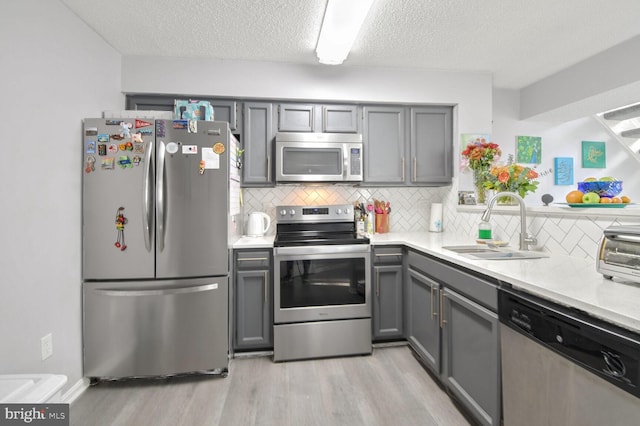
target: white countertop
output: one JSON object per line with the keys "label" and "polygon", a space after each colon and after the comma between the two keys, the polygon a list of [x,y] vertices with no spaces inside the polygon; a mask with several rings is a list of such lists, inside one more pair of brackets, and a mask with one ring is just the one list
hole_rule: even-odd
{"label": "white countertop", "polygon": [[[475,244],[474,239],[463,239],[443,233],[420,232],[414,233],[396,233],[376,234],[370,239],[373,245],[404,245],[508,283],[516,288],[563,305],[579,309],[593,316],[636,332],[640,332],[640,284],[627,282],[606,280],[602,275],[596,272],[595,262],[590,259],[582,259],[561,255],[551,254],[549,258],[514,260],[473,260],[441,248],[448,245],[464,245]],[[273,248],[274,235],[261,237],[243,237],[233,244],[233,249],[260,248]]]}
{"label": "white countertop", "polygon": [[563,305],[579,309],[593,316],[636,332],[640,332],[640,284],[606,279],[596,271],[595,261],[551,254],[549,258],[514,260],[471,260],[441,247],[449,245],[464,245],[475,244],[474,240],[451,237],[444,233],[423,233],[399,233],[375,234],[372,239],[373,245],[386,245],[401,244],[511,284],[516,288]]}
{"label": "white countertop", "polygon": [[273,244],[275,236],[273,235],[267,235],[260,237],[253,237],[243,236],[232,244],[233,249],[241,249],[264,248],[273,248]]}

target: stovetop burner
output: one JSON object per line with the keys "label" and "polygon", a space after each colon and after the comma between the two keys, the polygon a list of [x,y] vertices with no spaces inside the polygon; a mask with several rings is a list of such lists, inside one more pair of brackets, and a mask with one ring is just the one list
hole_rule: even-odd
{"label": "stovetop burner", "polygon": [[349,205],[334,205],[330,206],[277,206],[278,222],[274,246],[279,247],[291,246],[322,245],[370,244],[369,238],[358,236],[356,232],[353,208]]}

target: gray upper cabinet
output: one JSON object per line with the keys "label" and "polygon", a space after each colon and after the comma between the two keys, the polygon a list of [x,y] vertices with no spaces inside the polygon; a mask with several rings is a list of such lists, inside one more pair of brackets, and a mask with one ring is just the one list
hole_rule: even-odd
{"label": "gray upper cabinet", "polygon": [[242,157],[242,162],[243,186],[274,186],[273,176],[274,160],[273,162],[275,132],[273,130],[273,106],[271,103],[257,102],[245,102],[243,106],[243,126],[242,145],[245,150]]}
{"label": "gray upper cabinet", "polygon": [[333,105],[311,104],[283,103],[278,105],[278,131],[285,132],[311,132],[354,133],[358,133],[358,107],[355,105]]}
{"label": "gray upper cabinet", "polygon": [[359,110],[357,106],[353,105],[324,105],[321,107],[322,115],[322,132],[335,133],[358,133],[358,112]]}
{"label": "gray upper cabinet", "polygon": [[214,111],[214,121],[225,121],[229,123],[230,130],[233,132],[239,129],[237,115],[237,102],[232,100],[228,101],[224,100],[210,100],[210,102]]}
{"label": "gray upper cabinet", "polygon": [[452,107],[415,107],[365,106],[363,110],[365,149],[364,147],[365,169],[364,184],[369,185],[402,186],[408,185],[423,186],[437,186],[451,183],[453,162],[452,111]]}
{"label": "gray upper cabinet", "polygon": [[164,111],[174,111],[174,98],[165,96],[143,95],[127,95],[126,100],[126,110],[141,110]]}
{"label": "gray upper cabinet", "polygon": [[363,111],[364,127],[363,131],[364,147],[364,184],[400,184],[405,185],[405,162],[406,156],[405,151],[406,145],[405,141],[406,127],[406,108],[402,107],[376,106],[364,106]]}
{"label": "gray upper cabinet", "polygon": [[[166,111],[174,111],[174,106],[175,98],[167,96],[141,95],[128,95],[126,101],[126,108],[130,110],[143,110]],[[234,100],[225,100],[205,98],[198,98],[198,100],[209,101],[213,108],[215,121],[224,121],[229,122],[230,130],[233,132],[240,130],[238,125],[237,110],[238,103]],[[186,99],[184,96],[179,99]]]}
{"label": "gray upper cabinet", "polygon": [[278,131],[287,132],[315,132],[315,109],[314,105],[308,104],[280,104],[278,107]]}
{"label": "gray upper cabinet", "polygon": [[451,107],[433,106],[435,107],[415,107],[411,108],[410,151],[411,153],[410,178],[412,184],[446,184],[451,183],[453,172],[452,109]]}

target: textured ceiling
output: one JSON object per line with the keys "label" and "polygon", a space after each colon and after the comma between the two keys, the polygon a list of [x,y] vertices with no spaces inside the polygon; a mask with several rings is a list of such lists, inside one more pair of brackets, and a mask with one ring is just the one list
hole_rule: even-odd
{"label": "textured ceiling", "polygon": [[[344,66],[406,67],[458,71],[493,72],[495,87],[522,88],[640,34],[640,0],[376,0]],[[315,46],[327,0],[61,0],[111,45],[123,55],[194,57],[318,64],[315,54]]]}

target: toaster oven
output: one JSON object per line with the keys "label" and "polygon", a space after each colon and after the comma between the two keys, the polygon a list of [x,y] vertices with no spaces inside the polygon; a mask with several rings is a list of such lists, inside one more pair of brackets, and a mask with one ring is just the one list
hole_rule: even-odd
{"label": "toaster oven", "polygon": [[597,263],[597,271],[602,274],[608,279],[615,277],[635,282],[640,284],[640,226],[612,226],[605,229],[599,245]]}

